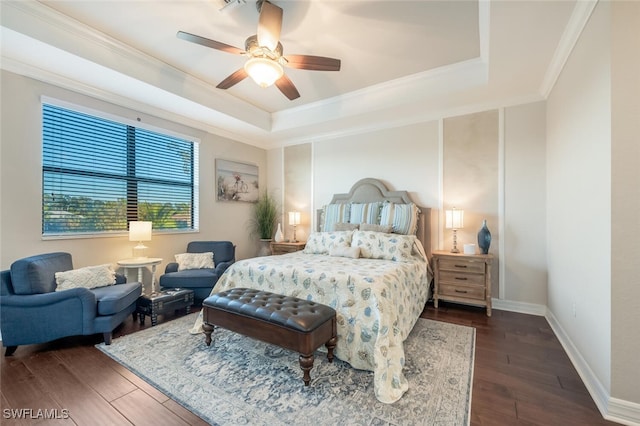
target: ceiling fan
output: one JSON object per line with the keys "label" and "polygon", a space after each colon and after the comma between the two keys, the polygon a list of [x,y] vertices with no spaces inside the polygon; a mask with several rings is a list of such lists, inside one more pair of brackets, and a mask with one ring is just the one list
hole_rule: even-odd
{"label": "ceiling fan", "polygon": [[228,53],[244,55],[249,58],[243,67],[231,74],[215,87],[222,89],[228,89],[249,76],[261,87],[267,87],[273,84],[291,101],[301,96],[293,83],[284,73],[283,66],[299,69],[323,71],[339,71],[342,62],[338,59],[318,56],[302,55],[283,55],[283,46],[279,41],[282,24],[283,10],[266,0],[257,0],[256,5],[259,15],[257,34],[247,37],[244,50],[227,44],[196,35],[181,31],[176,34],[178,38]]}

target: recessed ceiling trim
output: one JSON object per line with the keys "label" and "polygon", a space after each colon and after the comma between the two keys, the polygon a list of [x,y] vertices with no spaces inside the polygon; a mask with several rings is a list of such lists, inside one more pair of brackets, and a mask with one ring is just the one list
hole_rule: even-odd
{"label": "recessed ceiling trim", "polygon": [[[41,49],[47,45],[83,59],[132,77],[138,80],[170,91],[180,96],[189,98],[251,125],[266,130],[271,129],[271,117],[269,113],[218,89],[168,64],[142,52],[38,2],[3,2],[2,24],[4,28],[10,29],[40,43]],[[86,76],[101,80],[101,74]],[[22,42],[27,43],[26,37]]]}
{"label": "recessed ceiling trim", "polygon": [[387,110],[415,101],[428,102],[429,98],[451,91],[464,90],[485,85],[488,79],[487,64],[477,58],[401,78],[321,101],[273,113],[272,126],[272,132],[288,130],[317,123],[331,121],[369,113],[378,110]]}

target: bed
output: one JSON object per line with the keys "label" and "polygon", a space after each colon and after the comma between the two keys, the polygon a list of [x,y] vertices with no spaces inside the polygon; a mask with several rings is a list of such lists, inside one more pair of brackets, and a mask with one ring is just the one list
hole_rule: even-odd
{"label": "bed", "polygon": [[[430,209],[415,205],[406,191],[389,191],[380,180],[368,178],[357,182],[348,193],[335,195],[331,201],[317,212],[317,231],[310,234],[305,249],[299,252],[241,260],[232,265],[219,280],[211,294],[236,287],[247,287],[307,299],[333,307],[337,312],[338,340],[334,355],[357,369],[373,371],[375,396],[383,403],[394,403],[408,390],[408,383],[403,374],[404,358],[403,343],[419,317],[429,296],[432,274],[429,266],[430,244]],[[201,322],[199,317],[191,332],[200,332]]]}

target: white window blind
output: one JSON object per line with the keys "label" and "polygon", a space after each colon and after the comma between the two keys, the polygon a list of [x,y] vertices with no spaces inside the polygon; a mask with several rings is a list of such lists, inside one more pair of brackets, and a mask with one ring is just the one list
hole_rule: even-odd
{"label": "white window blind", "polygon": [[153,230],[192,230],[198,227],[197,171],[198,157],[198,143],[134,126],[45,103],[43,107],[43,166],[42,229],[43,235],[56,235],[118,233],[127,232],[129,221],[153,221]]}

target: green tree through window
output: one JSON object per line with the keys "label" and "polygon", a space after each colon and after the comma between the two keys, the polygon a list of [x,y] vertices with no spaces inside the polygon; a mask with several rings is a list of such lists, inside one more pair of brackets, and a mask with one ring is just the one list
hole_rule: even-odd
{"label": "green tree through window", "polygon": [[62,235],[127,232],[129,221],[144,220],[152,221],[155,230],[189,230],[198,228],[198,143],[134,126],[113,121],[45,103],[43,107],[43,166],[42,229],[43,235]]}

